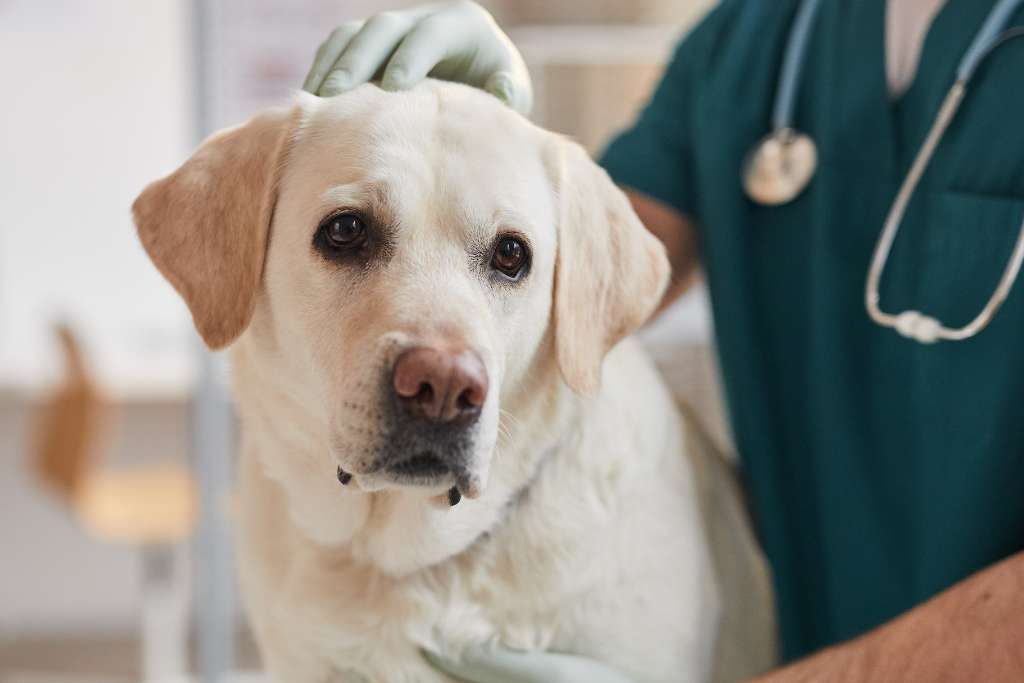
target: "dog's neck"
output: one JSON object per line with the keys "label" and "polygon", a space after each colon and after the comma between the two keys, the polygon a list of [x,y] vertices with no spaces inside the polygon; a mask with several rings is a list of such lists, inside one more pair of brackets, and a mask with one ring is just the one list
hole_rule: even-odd
{"label": "dog's neck", "polygon": [[[233,358],[233,376],[242,424],[244,466],[259,480],[241,484],[278,490],[264,499],[280,501],[277,513],[289,520],[296,539],[358,563],[370,565],[397,577],[437,564],[458,554],[501,524],[511,506],[518,504],[544,462],[556,456],[559,449],[571,441],[578,402],[552,368],[535,368],[530,380],[503,401],[501,436],[494,452],[489,484],[481,497],[450,507],[418,491],[393,489],[369,493],[342,488],[322,456],[329,449],[326,421],[254,363],[243,342],[237,345]],[[522,425],[531,425],[529,434]]]}

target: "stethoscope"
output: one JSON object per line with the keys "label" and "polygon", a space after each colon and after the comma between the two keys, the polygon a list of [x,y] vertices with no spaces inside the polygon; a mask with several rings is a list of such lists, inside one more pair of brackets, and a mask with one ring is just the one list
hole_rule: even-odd
{"label": "stethoscope", "polygon": [[[875,247],[865,286],[865,305],[869,316],[876,323],[923,344],[944,340],[957,341],[973,337],[989,324],[1009,294],[1024,261],[1024,220],[1004,272],[989,300],[973,320],[961,328],[949,328],[933,317],[916,310],[908,310],[895,314],[885,312],[880,307],[879,284],[908,204],[943,135],[959,108],[969,83],[980,63],[1002,42],[1024,34],[1022,29],[1005,30],[1011,16],[1024,0],[998,0],[959,64],[955,81],[945,98],[934,122],[895,198]],[[822,0],[802,0],[793,24],[785,52],[772,114],[772,131],[756,145],[745,161],[742,176],[745,192],[754,201],[767,206],[782,205],[796,198],[812,180],[817,167],[817,151],[813,140],[793,126],[793,112],[797,86],[813,21]]]}

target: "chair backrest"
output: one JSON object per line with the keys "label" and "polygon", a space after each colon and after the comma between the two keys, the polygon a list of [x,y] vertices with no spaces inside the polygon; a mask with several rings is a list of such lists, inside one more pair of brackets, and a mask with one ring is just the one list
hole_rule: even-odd
{"label": "chair backrest", "polygon": [[64,373],[60,383],[41,398],[34,426],[31,457],[33,470],[44,485],[71,505],[86,479],[98,465],[99,455],[103,448],[109,416],[109,407],[94,383],[78,339],[69,326],[63,323],[56,326],[64,363]]}

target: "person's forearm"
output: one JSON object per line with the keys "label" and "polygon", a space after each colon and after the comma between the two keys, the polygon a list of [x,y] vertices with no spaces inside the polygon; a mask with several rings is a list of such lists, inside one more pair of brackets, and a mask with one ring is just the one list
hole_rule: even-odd
{"label": "person's forearm", "polygon": [[1024,681],[1024,553],[1019,553],[953,586],[938,596],[883,626],[855,640],[823,651],[806,659],[757,679],[755,683],[797,683],[825,681],[832,683],[852,683],[883,681]]}
{"label": "person's forearm", "polygon": [[655,313],[655,317],[671,304],[689,288],[696,279],[698,260],[698,245],[696,229],[690,219],[667,205],[633,189],[623,188],[629,198],[635,212],[647,229],[664,244],[671,268],[671,279],[662,301]]}

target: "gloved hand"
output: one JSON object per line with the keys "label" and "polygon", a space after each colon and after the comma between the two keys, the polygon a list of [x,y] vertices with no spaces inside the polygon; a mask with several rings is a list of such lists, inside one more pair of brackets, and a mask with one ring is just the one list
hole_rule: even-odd
{"label": "gloved hand", "polygon": [[464,83],[486,90],[523,114],[528,113],[532,103],[532,87],[523,59],[510,40],[486,10],[470,0],[457,0],[419,6],[408,10],[384,12],[367,19],[347,22],[336,28],[319,48],[303,87],[306,91],[327,97],[353,89],[379,75],[383,88],[393,90],[410,89],[427,76]]}
{"label": "gloved hand", "polygon": [[432,666],[450,675],[470,683],[631,683],[628,678],[591,659],[564,654],[550,653],[523,653],[492,646],[481,646],[467,650],[460,661],[448,660],[428,651],[423,654]]}

